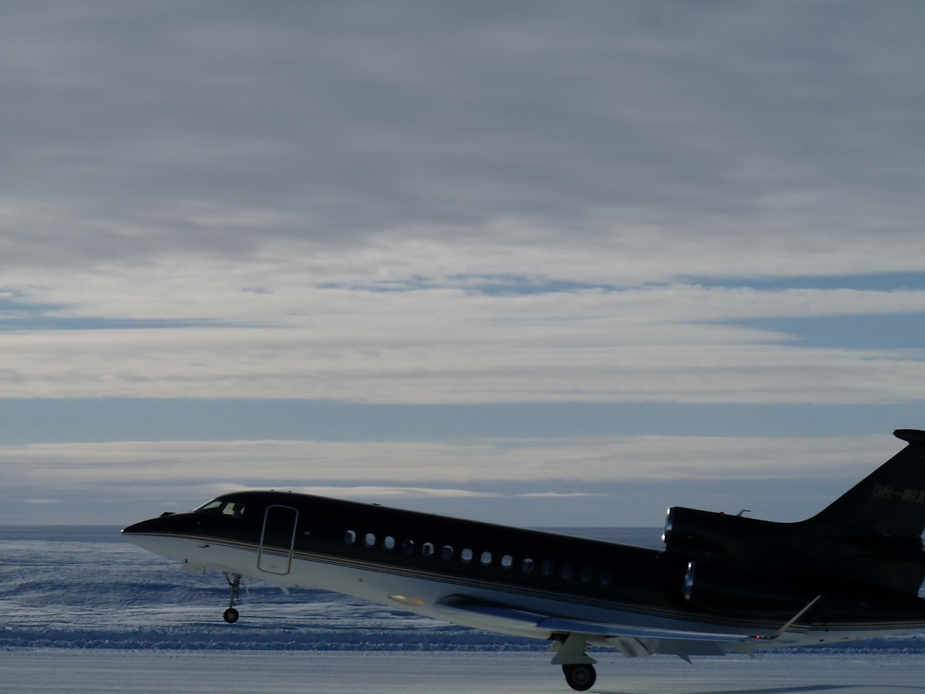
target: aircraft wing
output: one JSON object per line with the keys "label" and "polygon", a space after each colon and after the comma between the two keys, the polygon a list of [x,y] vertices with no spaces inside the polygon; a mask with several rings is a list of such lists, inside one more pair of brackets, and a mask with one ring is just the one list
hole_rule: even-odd
{"label": "aircraft wing", "polygon": [[489,602],[458,595],[453,595],[441,600],[437,606],[440,610],[448,612],[459,612],[492,620],[498,620],[532,626],[539,630],[554,633],[577,633],[592,636],[633,638],[640,639],[660,639],[735,644],[752,640],[756,637],[725,633],[714,633],[635,626],[574,619],[552,616],[525,610],[497,603]]}
{"label": "aircraft wing", "polygon": [[588,621],[559,618],[548,618],[537,624],[542,628],[548,629],[552,632],[577,633],[609,637],[625,637],[643,639],[659,639],[708,642],[715,643],[742,643],[754,637],[730,634],[698,632],[600,623]]}
{"label": "aircraft wing", "polygon": [[481,623],[487,629],[504,626],[525,627],[550,634],[579,635],[586,637],[597,637],[626,656],[633,657],[655,654],[667,654],[676,655],[686,660],[692,655],[723,655],[728,650],[750,650],[749,645],[759,639],[774,638],[778,635],[766,636],[705,632],[600,622],[547,615],[498,603],[490,602],[459,595],[453,595],[440,600],[437,605],[440,611],[465,615],[468,623]]}

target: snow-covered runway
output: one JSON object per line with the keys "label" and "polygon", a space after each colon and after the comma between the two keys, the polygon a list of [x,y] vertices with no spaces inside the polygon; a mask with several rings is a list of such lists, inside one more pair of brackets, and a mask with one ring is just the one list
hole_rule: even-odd
{"label": "snow-covered runway", "polygon": [[[484,694],[566,693],[571,691],[544,654],[529,653],[287,652],[250,651],[224,652],[134,651],[85,649],[12,650],[0,651],[0,690],[6,694],[75,694],[79,693],[186,694],[295,694],[457,694],[477,692]],[[598,682],[591,692],[621,694],[799,694],[805,692],[844,692],[848,694],[883,694],[922,691],[925,657],[919,655],[771,654],[753,660],[742,658],[699,660],[693,666],[667,656],[627,661],[618,656],[601,658]]]}

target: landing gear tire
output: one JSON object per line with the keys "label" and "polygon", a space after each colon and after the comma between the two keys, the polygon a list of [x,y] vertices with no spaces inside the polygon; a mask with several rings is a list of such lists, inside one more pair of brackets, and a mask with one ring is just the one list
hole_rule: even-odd
{"label": "landing gear tire", "polygon": [[239,574],[232,574],[223,572],[230,589],[230,595],[229,606],[223,614],[223,618],[227,623],[232,624],[239,620],[239,613],[234,606],[240,603],[240,589],[242,582],[242,576]]}
{"label": "landing gear tire", "polygon": [[573,689],[577,691],[586,691],[592,687],[596,680],[596,672],[592,664],[572,664],[562,666],[563,672],[568,685]]}

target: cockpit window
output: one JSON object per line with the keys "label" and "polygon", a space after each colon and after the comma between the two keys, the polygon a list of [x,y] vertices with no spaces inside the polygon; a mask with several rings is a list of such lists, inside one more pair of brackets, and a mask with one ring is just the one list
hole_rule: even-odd
{"label": "cockpit window", "polygon": [[217,513],[221,508],[225,502],[219,499],[215,499],[205,504],[198,508],[193,511],[195,513]]}
{"label": "cockpit window", "polygon": [[243,516],[245,505],[242,503],[215,499],[194,510],[194,513],[199,513],[213,515],[220,515],[238,518]]}
{"label": "cockpit window", "polygon": [[228,502],[223,506],[221,511],[222,515],[238,518],[243,516],[244,508],[244,504],[240,503]]}

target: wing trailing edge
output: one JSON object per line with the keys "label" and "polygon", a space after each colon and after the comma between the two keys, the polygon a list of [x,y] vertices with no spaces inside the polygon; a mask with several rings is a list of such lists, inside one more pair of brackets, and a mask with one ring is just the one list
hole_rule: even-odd
{"label": "wing trailing edge", "polygon": [[728,650],[750,650],[751,646],[775,640],[789,632],[806,633],[810,627],[802,623],[812,619],[816,607],[821,604],[822,596],[817,596],[775,632],[768,634],[740,634],[728,632],[712,632],[610,623],[548,615],[503,604],[460,595],[451,595],[439,601],[436,606],[441,611],[463,613],[479,620],[515,624],[548,633],[548,638],[563,640],[573,634],[596,640],[618,650],[628,658],[656,654],[676,655],[686,660],[692,655],[722,655]]}

